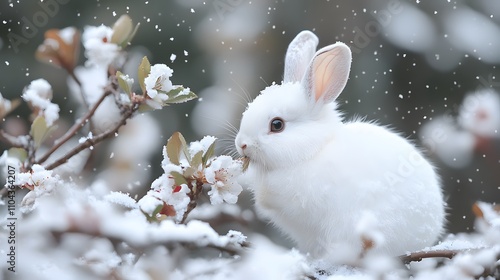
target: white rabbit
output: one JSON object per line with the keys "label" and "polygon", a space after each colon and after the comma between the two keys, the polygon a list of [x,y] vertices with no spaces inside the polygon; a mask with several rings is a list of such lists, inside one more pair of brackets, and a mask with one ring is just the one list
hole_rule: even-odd
{"label": "white rabbit", "polygon": [[[409,141],[384,127],[358,120],[344,123],[334,101],[344,89],[349,76],[351,61],[351,50],[344,44],[339,42],[316,51],[318,38],[310,31],[302,31],[289,45],[285,59],[284,82],[280,85],[272,85],[263,90],[248,107],[244,113],[235,142],[238,152],[250,160],[247,179],[254,192],[257,210],[283,231],[296,241],[300,250],[316,258],[334,254],[336,249],[348,246],[352,251],[363,252],[363,247],[372,242],[371,252],[376,252],[397,255],[431,246],[442,233],[445,219],[445,206],[438,176],[433,167]],[[367,213],[376,218],[375,228],[365,229],[359,224]]]}

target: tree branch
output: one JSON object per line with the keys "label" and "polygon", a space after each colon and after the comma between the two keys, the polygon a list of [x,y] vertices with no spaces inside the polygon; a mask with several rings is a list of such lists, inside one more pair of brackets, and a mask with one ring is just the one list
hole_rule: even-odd
{"label": "tree branch", "polygon": [[76,75],[75,76],[74,70],[68,67],[68,68],[65,67],[68,73],[77,84],[79,87],[83,103],[86,108],[89,108],[89,104],[84,92],[82,84]]}
{"label": "tree branch", "polygon": [[408,264],[412,262],[417,262],[421,261],[426,258],[446,258],[451,259],[455,256],[460,253],[469,252],[473,251],[473,249],[465,249],[463,250],[445,250],[427,251],[423,251],[415,252],[405,255],[399,256],[399,258],[404,264]]}
{"label": "tree branch", "polygon": [[[203,186],[203,182],[196,180],[195,183],[194,189],[191,190],[188,194],[190,201],[186,210],[180,223],[185,225],[188,216],[191,211],[197,206],[197,200],[199,196],[200,193],[202,193]],[[191,181],[190,183],[189,181],[189,185],[192,185]]]}
{"label": "tree branch", "polygon": [[51,170],[67,162],[70,158],[74,156],[80,152],[92,146],[94,146],[106,139],[114,136],[122,126],[126,124],[127,120],[132,117],[132,115],[139,109],[139,104],[134,103],[129,107],[127,109],[123,114],[121,119],[118,124],[114,127],[100,134],[88,139],[71,150],[65,155],[49,165],[45,166],[45,169]]}
{"label": "tree branch", "polygon": [[221,246],[210,243],[205,246],[200,246],[195,243],[174,241],[164,242],[152,242],[144,246],[138,246],[130,243],[120,238],[112,236],[105,235],[97,231],[88,230],[84,230],[77,228],[72,227],[68,229],[63,231],[54,230],[50,232],[58,242],[63,234],[68,234],[75,233],[80,234],[84,234],[93,237],[107,238],[113,245],[116,251],[121,243],[127,244],[129,248],[137,252],[143,252],[149,248],[152,248],[160,246],[164,246],[168,248],[171,248],[176,245],[180,245],[189,249],[196,248],[210,248],[215,249],[228,254],[232,256],[239,255],[243,253],[242,249],[250,246],[249,242],[244,242],[239,245],[242,247],[232,246],[234,245]]}
{"label": "tree branch", "polygon": [[97,109],[107,96],[112,95],[113,89],[109,87],[103,94],[100,98],[92,107],[83,118],[72,126],[68,132],[59,139],[55,140],[55,145],[38,160],[35,163],[41,164],[47,160],[54,152],[75,135],[79,130],[85,126],[85,125],[90,119],[94,114]]}

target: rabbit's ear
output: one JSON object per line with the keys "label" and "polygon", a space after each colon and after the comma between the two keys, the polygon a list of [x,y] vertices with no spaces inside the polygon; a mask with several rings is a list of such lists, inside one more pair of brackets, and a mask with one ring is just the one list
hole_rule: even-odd
{"label": "rabbit's ear", "polygon": [[337,98],[345,87],[349,76],[352,56],[349,47],[343,43],[337,42],[336,44],[330,45],[319,50],[314,57],[304,77],[303,83],[306,88],[307,93],[311,95],[315,103],[321,100],[325,103],[331,102]]}
{"label": "rabbit's ear", "polygon": [[310,62],[313,57],[317,47],[318,43],[318,39],[316,35],[309,31],[302,31],[297,35],[289,45],[286,53],[284,75],[283,82],[297,82],[301,81]]}

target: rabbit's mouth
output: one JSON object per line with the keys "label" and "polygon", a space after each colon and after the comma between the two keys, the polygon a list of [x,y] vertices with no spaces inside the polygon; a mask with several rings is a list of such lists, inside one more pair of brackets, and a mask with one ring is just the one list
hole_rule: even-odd
{"label": "rabbit's mouth", "polygon": [[244,156],[239,159],[240,160],[242,161],[242,169],[244,173],[247,170],[250,163],[250,158],[248,156]]}

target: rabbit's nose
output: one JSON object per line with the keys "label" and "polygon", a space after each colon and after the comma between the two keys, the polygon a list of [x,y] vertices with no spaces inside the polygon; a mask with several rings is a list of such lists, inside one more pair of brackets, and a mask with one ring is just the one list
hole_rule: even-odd
{"label": "rabbit's nose", "polygon": [[247,145],[245,144],[243,144],[239,147],[243,150],[245,150],[247,147]]}

